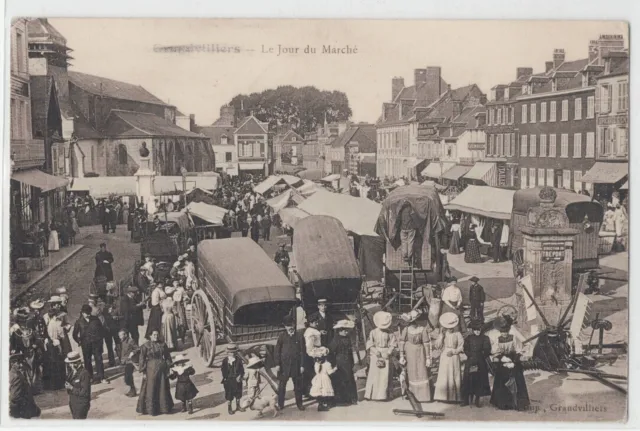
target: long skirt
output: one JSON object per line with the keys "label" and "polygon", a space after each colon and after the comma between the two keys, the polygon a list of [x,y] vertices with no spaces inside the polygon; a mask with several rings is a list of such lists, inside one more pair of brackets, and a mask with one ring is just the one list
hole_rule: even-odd
{"label": "long skirt", "polygon": [[499,364],[496,366],[493,387],[491,395],[490,403],[499,409],[504,410],[522,410],[527,408],[530,404],[526,383],[523,373],[522,367],[518,362],[513,369],[509,369]]}
{"label": "long skirt", "polygon": [[177,325],[178,335],[182,338],[187,330],[188,326],[185,307],[183,303],[179,302],[180,303],[176,303],[175,308],[176,311],[175,316],[177,321]]}
{"label": "long skirt", "polygon": [[150,339],[151,333],[155,330],[159,331],[162,335],[162,317],[163,313],[160,304],[155,306],[151,307],[146,331],[145,336],[146,339]]}
{"label": "long skirt", "polygon": [[43,388],[46,390],[58,390],[63,389],[66,377],[66,366],[64,360],[65,356],[63,354],[60,346],[55,347],[50,345],[45,353],[45,358],[43,362]]}
{"label": "long skirt", "polygon": [[53,229],[50,233],[49,237],[48,248],[49,251],[59,251],[60,247],[59,240],[58,232],[54,230]]}
{"label": "long skirt", "polygon": [[149,414],[153,416],[160,414],[166,414],[172,411],[174,404],[170,391],[170,385],[167,366],[164,360],[158,359],[152,359],[147,362],[146,373],[146,378],[142,382],[136,412],[142,414]]}
{"label": "long skirt", "polygon": [[[358,392],[352,364],[347,360],[341,360],[339,357],[336,361],[337,370],[331,375],[331,379],[335,395],[335,401],[339,404],[350,404],[358,402]],[[347,367],[342,366],[347,364]]]}
{"label": "long skirt", "polygon": [[454,231],[450,240],[449,253],[455,255],[460,253],[460,249],[461,243],[460,238],[460,234],[458,231]]}
{"label": "long skirt", "polygon": [[389,359],[384,360],[385,365],[382,369],[377,366],[378,357],[375,355],[370,355],[369,364],[369,371],[367,377],[364,398],[370,400],[385,401],[389,399],[389,388],[391,380],[391,366]]}
{"label": "long skirt", "polygon": [[406,368],[407,372],[408,386],[411,391],[419,402],[430,402],[432,399],[429,380],[429,373],[426,364],[426,354],[424,345],[407,342],[404,346],[406,360],[407,362]]}
{"label": "long skirt", "polygon": [[472,238],[467,241],[465,248],[465,255],[464,259],[466,263],[482,263],[482,259],[477,239]]}
{"label": "long skirt", "polygon": [[71,218],[71,226],[74,233],[76,234],[80,233],[79,225],[78,224],[77,219],[78,218],[75,217]]}
{"label": "long skirt", "polygon": [[178,348],[177,337],[178,339],[177,324],[177,319],[173,313],[163,313],[161,321],[162,323],[162,328],[161,335],[163,340],[167,346],[170,351],[176,350]]}
{"label": "long skirt", "polygon": [[462,400],[461,391],[461,370],[460,357],[459,355],[447,356],[447,352],[451,349],[444,349],[441,353],[437,380],[435,386],[434,399],[438,401],[455,402],[459,402]]}

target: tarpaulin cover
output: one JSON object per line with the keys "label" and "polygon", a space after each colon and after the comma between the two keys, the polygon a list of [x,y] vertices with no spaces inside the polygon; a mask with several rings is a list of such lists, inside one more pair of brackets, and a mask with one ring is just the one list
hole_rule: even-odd
{"label": "tarpaulin cover", "polygon": [[295,230],[298,222],[298,221],[310,216],[306,212],[302,211],[298,208],[294,207],[287,207],[289,208],[284,208],[278,212],[278,216],[279,215],[283,223]]}
{"label": "tarpaulin cover", "polygon": [[323,178],[322,177],[322,181],[329,182],[331,182],[339,180],[341,178],[340,174],[331,174],[327,176]]}
{"label": "tarpaulin cover", "polygon": [[182,212],[158,212],[153,215],[149,215],[148,220],[150,222],[152,222],[156,214],[161,222],[172,223],[176,223],[181,231],[187,231],[190,227],[190,223],[189,218],[186,213]]}
{"label": "tarpaulin cover", "polygon": [[285,191],[279,195],[267,200],[266,202],[276,213],[288,206],[291,195],[293,193],[291,189]]}
{"label": "tarpaulin cover", "polygon": [[188,204],[186,210],[192,215],[200,218],[205,221],[218,226],[223,226],[223,219],[224,215],[229,211],[216,205],[212,205],[200,202],[192,202]]}
{"label": "tarpaulin cover", "polygon": [[296,174],[298,177],[309,180],[318,180],[322,179],[323,173],[321,169],[307,169]]}
{"label": "tarpaulin cover", "polygon": [[358,263],[360,268],[360,272],[365,275],[366,281],[380,281],[383,276],[383,256],[385,252],[385,242],[382,237],[360,236],[360,243],[358,251]]}
{"label": "tarpaulin cover", "polygon": [[400,244],[400,221],[399,213],[407,202],[411,206],[420,226],[427,227],[430,231],[438,232],[445,228],[445,213],[439,196],[434,187],[419,185],[410,185],[394,189],[382,203],[382,207],[378,214],[375,232],[388,240],[396,250]]}
{"label": "tarpaulin cover", "polygon": [[249,238],[228,238],[222,239],[206,240],[199,242],[197,250],[198,258],[198,271],[203,271],[211,281],[213,285],[225,299],[234,313],[243,306],[254,304],[274,302],[289,302],[293,305],[296,301],[295,290],[288,279],[273,260],[264,251],[259,245]]}
{"label": "tarpaulin cover", "polygon": [[[588,215],[590,221],[595,222],[602,222],[603,218],[603,209],[600,203],[585,195],[578,194],[567,190],[554,188],[556,195],[556,199],[554,203],[554,207],[565,209],[571,223],[581,222],[585,214]],[[513,203],[512,212],[526,215],[529,209],[540,205],[540,200],[539,193],[543,187],[534,187],[536,188],[523,189],[516,191],[513,197]]]}
{"label": "tarpaulin cover", "polygon": [[28,169],[30,170],[17,171],[13,173],[11,177],[12,179],[40,189],[44,192],[65,187],[69,184],[69,180],[63,178],[50,175],[38,169]]}
{"label": "tarpaulin cover", "polygon": [[114,195],[120,196],[137,195],[137,188],[136,177],[130,176],[121,176],[117,177],[106,177],[74,178],[71,187],[67,190],[72,191],[88,191],[90,196],[97,199],[104,198]]}
{"label": "tarpaulin cover", "polygon": [[325,190],[319,190],[299,204],[298,208],[312,215],[325,215],[337,218],[342,224],[346,230],[353,232],[359,235],[367,235],[376,236],[375,227],[378,213],[380,213],[381,205],[375,202],[367,199],[363,199],[344,194],[333,193]]}
{"label": "tarpaulin cover", "polygon": [[256,193],[263,194],[265,193],[277,184],[284,181],[281,177],[275,175],[271,175],[264,180],[253,188]]}
{"label": "tarpaulin cover", "polygon": [[511,190],[486,186],[481,186],[469,185],[448,204],[444,207],[448,210],[455,210],[478,215],[495,219],[508,220],[511,218],[513,203],[513,199],[515,191]]}
{"label": "tarpaulin cover", "polygon": [[296,176],[283,174],[278,176],[285,181],[289,186],[293,186],[302,185],[302,179]]}
{"label": "tarpaulin cover", "polygon": [[305,179],[304,181],[303,179],[303,184],[295,188],[301,194],[306,197],[311,195],[315,193],[319,187],[313,182],[309,180]]}
{"label": "tarpaulin cover", "polygon": [[608,184],[614,184],[621,180],[628,175],[628,163],[624,162],[620,163],[596,162],[585,174],[581,179],[581,182],[585,183]]}

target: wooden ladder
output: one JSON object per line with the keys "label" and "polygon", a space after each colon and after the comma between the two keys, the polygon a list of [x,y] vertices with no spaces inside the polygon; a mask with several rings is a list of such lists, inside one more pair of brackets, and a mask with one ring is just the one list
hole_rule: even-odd
{"label": "wooden ladder", "polygon": [[398,312],[403,312],[412,311],[414,304],[414,292],[415,276],[413,263],[411,264],[408,272],[400,268],[399,281]]}

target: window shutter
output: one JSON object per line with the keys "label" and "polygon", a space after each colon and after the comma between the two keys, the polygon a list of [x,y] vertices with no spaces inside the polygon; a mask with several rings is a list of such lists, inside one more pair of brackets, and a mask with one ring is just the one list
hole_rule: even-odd
{"label": "window shutter", "polygon": [[600,86],[596,88],[595,93],[595,100],[594,109],[595,113],[599,113],[600,111],[600,93],[604,87]]}

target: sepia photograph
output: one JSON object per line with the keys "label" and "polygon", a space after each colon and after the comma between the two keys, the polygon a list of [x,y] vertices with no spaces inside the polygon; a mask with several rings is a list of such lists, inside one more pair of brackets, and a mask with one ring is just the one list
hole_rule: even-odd
{"label": "sepia photograph", "polygon": [[28,419],[253,422],[397,422],[433,424],[451,421],[625,423],[629,413],[629,26],[623,21],[111,18],[13,17],[4,26],[10,40],[7,70],[9,172],[4,190],[10,203],[4,239],[9,298],[1,315],[9,321],[3,373],[8,379],[5,410],[14,426]]}

